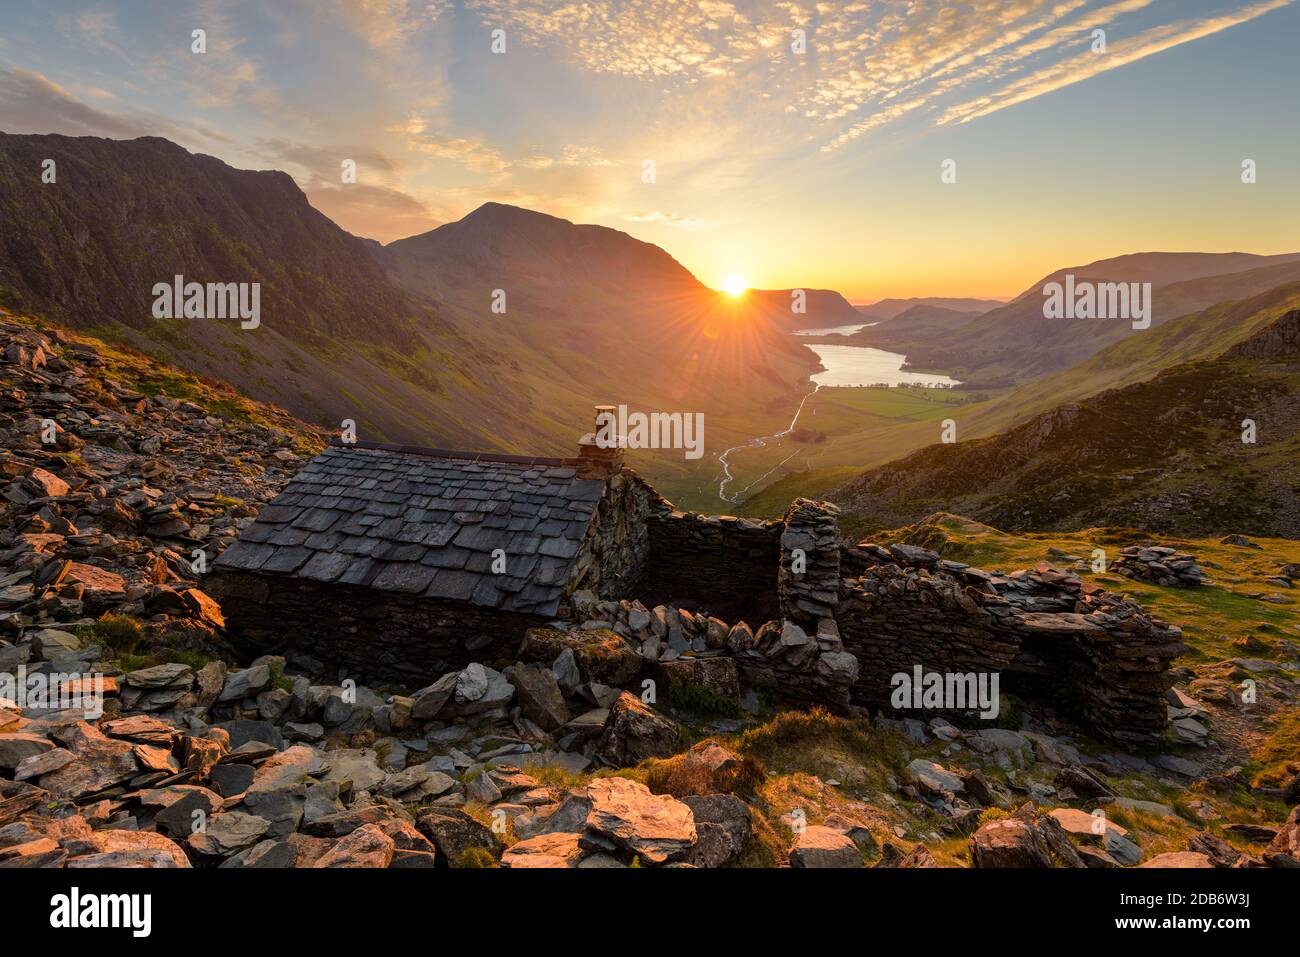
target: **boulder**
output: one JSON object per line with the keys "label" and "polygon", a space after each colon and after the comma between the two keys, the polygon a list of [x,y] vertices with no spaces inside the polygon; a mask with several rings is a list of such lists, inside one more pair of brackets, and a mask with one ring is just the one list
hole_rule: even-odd
{"label": "boulder", "polygon": [[1210,868],[1214,866],[1209,857],[1202,853],[1187,851],[1162,853],[1139,865],[1138,868]]}
{"label": "boulder", "polygon": [[384,781],[387,775],[377,762],[375,752],[367,749],[339,749],[328,753],[330,767],[322,780],[328,782],[337,783],[342,791],[350,790],[354,793],[370,790]]}
{"label": "boulder", "polygon": [[0,733],[0,769],[13,772],[24,761],[55,749],[55,744],[43,735],[23,732]]}
{"label": "boulder", "polygon": [[216,703],[226,703],[254,696],[268,685],[271,677],[269,666],[262,664],[231,673],[227,676],[222,690]]}
{"label": "boulder", "polygon": [[926,792],[938,797],[960,793],[964,788],[963,778],[933,762],[918,757],[909,763],[907,770],[912,779]]}
{"label": "boulder", "polygon": [[790,866],[798,868],[861,868],[865,866],[862,855],[857,846],[844,832],[820,825],[807,825],[796,837],[789,854]]}
{"label": "boulder", "polygon": [[40,786],[60,796],[75,799],[94,794],[130,778],[138,772],[133,744],[108,738],[95,727],[83,721],[77,721],[74,725],[60,728],[52,733],[75,755],[74,760],[40,778]]}
{"label": "boulder", "polygon": [[438,712],[439,718],[446,719],[453,717],[482,714],[508,705],[514,695],[514,688],[504,675],[479,663],[472,663],[459,673],[451,695]]}
{"label": "boulder", "polygon": [[40,498],[57,498],[67,495],[70,490],[69,484],[62,479],[48,471],[39,467],[34,469],[25,477],[25,484],[32,494]]}
{"label": "boulder", "polygon": [[735,660],[730,657],[691,657],[659,662],[655,667],[656,674],[664,684],[670,701],[674,700],[673,695],[691,687],[700,688],[720,698],[733,699],[738,698],[740,693],[739,674]]}
{"label": "boulder", "polygon": [[558,831],[541,834],[518,842],[507,849],[502,856],[500,865],[504,868],[565,868],[577,866],[586,853],[580,846],[578,834]]}
{"label": "boulder", "polygon": [[695,843],[697,835],[693,813],[688,805],[670,796],[653,794],[641,783],[624,778],[595,778],[587,787],[591,805],[586,822],[587,830],[605,838],[651,864],[661,864],[685,857]]}
{"label": "boulder", "polygon": [[1264,853],[1264,859],[1271,867],[1300,868],[1300,805],[1293,807],[1286,821],[1269,843]]}
{"label": "boulder", "polygon": [[558,681],[552,668],[521,662],[514,665],[509,680],[515,689],[516,699],[522,714],[546,731],[553,731],[568,722],[570,716]]}
{"label": "boulder", "polygon": [[311,865],[316,868],[387,868],[392,861],[396,842],[376,824],[367,824],[356,829],[343,838]]}
{"label": "boulder", "polygon": [[411,718],[420,721],[435,719],[455,692],[460,672],[453,672],[442,676],[432,684],[415,692],[412,696]]}
{"label": "boulder", "polygon": [[1042,813],[1031,803],[1026,803],[1012,815],[991,821],[979,828],[969,840],[973,866],[987,868],[1021,868],[1084,867],[1085,864],[1073,847],[1065,831],[1054,817]]}
{"label": "boulder", "polygon": [[452,808],[430,808],[420,813],[417,819],[417,828],[435,844],[440,861],[449,867],[459,867],[470,863],[475,849],[486,852],[494,859],[500,855],[498,842],[492,831],[463,811]]}
{"label": "boulder", "polygon": [[67,867],[144,867],[187,868],[191,866],[188,857],[179,845],[161,834],[152,832],[110,829],[95,832],[89,839],[89,843],[98,849],[98,853],[68,859]]}
{"label": "boulder", "polygon": [[526,632],[518,654],[520,660],[551,664],[565,648],[571,648],[584,681],[616,686],[625,685],[638,675],[642,666],[641,656],[616,633],[606,629],[578,629],[567,631],[548,628],[533,628]]}
{"label": "boulder", "polygon": [[595,756],[606,764],[616,767],[632,766],[649,757],[667,757],[681,749],[680,729],[674,721],[656,711],[628,692],[622,692],[611,707],[601,737],[596,746]]}
{"label": "boulder", "polygon": [[730,794],[689,795],[680,799],[692,810],[698,838],[685,861],[697,867],[714,868],[727,866],[736,862],[746,851],[752,836],[752,814],[744,801]]}
{"label": "boulder", "polygon": [[270,828],[270,823],[262,818],[240,812],[229,812],[216,815],[209,819],[204,830],[191,833],[188,838],[189,845],[197,853],[207,856],[227,857],[260,841]]}
{"label": "boulder", "polygon": [[1127,830],[1099,813],[1093,814],[1072,808],[1056,808],[1049,814],[1071,837],[1083,842],[1101,845],[1107,853],[1123,865],[1133,865],[1141,858],[1140,848],[1129,836]]}
{"label": "boulder", "polygon": [[585,790],[572,790],[559,803],[521,814],[514,818],[514,831],[517,836],[524,838],[555,832],[581,833],[585,828],[588,815],[591,809],[591,800]]}

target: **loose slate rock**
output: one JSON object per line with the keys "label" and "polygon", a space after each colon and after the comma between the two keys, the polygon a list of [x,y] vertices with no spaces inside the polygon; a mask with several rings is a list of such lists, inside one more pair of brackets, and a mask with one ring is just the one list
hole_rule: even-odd
{"label": "loose slate rock", "polygon": [[596,748],[596,756],[611,766],[624,767],[634,765],[649,757],[668,757],[681,749],[680,729],[674,721],[659,713],[628,692],[622,692],[612,706],[601,737]]}
{"label": "loose slate rock", "polygon": [[586,823],[587,829],[634,853],[649,863],[660,864],[684,856],[695,842],[697,833],[693,814],[689,806],[672,796],[652,794],[643,784],[624,778],[611,777],[594,779],[588,787],[591,806]]}
{"label": "loose slate rock", "polygon": [[789,856],[791,866],[798,868],[861,868],[865,865],[862,856],[854,842],[843,832],[823,826],[813,825],[804,827],[803,832],[797,835]]}
{"label": "loose slate rock", "polygon": [[191,834],[188,839],[189,846],[200,854],[216,857],[227,857],[258,842],[270,828],[270,822],[255,816],[238,811],[214,815],[207,823],[205,830]]}
{"label": "loose slate rock", "polygon": [[394,841],[377,824],[368,824],[356,829],[341,840],[314,863],[314,868],[387,868],[392,861],[395,845]]}

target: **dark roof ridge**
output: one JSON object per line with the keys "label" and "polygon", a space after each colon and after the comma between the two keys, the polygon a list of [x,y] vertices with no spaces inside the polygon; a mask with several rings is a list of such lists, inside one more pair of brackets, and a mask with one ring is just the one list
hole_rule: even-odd
{"label": "dark roof ridge", "polygon": [[354,448],[384,451],[438,458],[463,460],[473,462],[512,464],[528,466],[566,467],[577,467],[581,459],[552,457],[513,455],[473,451],[463,451],[368,441],[344,442],[337,438],[330,441],[329,446],[343,449]]}

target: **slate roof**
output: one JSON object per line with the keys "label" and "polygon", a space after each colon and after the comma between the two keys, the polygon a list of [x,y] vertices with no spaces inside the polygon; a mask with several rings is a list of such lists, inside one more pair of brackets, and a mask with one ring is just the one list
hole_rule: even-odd
{"label": "slate roof", "polygon": [[[214,568],[364,586],[391,592],[461,601],[506,611],[554,615],[572,566],[604,488],[604,481],[576,478],[576,460],[495,455],[359,442],[350,446],[333,445],[310,461],[214,564]],[[492,552],[500,547],[507,557],[504,574],[491,573]]]}

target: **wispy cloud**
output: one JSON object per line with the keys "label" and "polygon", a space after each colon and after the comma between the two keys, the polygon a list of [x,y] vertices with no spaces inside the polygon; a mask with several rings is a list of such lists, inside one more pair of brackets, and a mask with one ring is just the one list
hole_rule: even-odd
{"label": "wispy cloud", "polygon": [[700,227],[706,225],[708,221],[702,218],[693,217],[673,212],[672,213],[653,210],[635,210],[627,213],[623,216],[624,220],[632,222],[657,223],[666,225],[684,227]]}
{"label": "wispy cloud", "polygon": [[211,144],[229,142],[223,134],[199,125],[182,125],[155,113],[139,111],[111,112],[88,105],[67,89],[41,73],[16,67],[12,69],[0,69],[0,130],[13,133],[58,133],[75,136],[99,136],[124,139],[150,135],[165,136],[187,146],[202,148]]}
{"label": "wispy cloud", "polygon": [[[546,0],[467,0],[485,26],[500,26],[526,44],[538,46],[591,72],[686,85],[722,116],[762,116],[769,136],[779,133],[793,141],[811,136],[829,151],[913,114],[926,116],[934,126],[984,115],[1248,21],[1293,2],[1289,0],[1223,2],[1215,15],[1170,21],[1181,9],[1173,0],[1007,0],[961,3],[944,0],[851,0],[845,4],[782,2],[738,5],[720,0],[632,0],[606,5],[570,3],[557,7]],[[1091,30],[1123,26],[1138,32],[1116,31],[1106,54],[1088,52]],[[1137,28],[1123,18],[1158,8],[1161,21]],[[807,52],[793,52],[799,29]]]}
{"label": "wispy cloud", "polygon": [[936,121],[941,125],[955,121],[966,122],[1055,91],[1113,69],[1127,65],[1180,45],[1209,36],[1289,5],[1294,0],[1265,0],[1246,7],[1234,13],[1215,17],[1183,20],[1157,27],[1135,36],[1109,44],[1105,55],[1083,52],[1069,59],[1041,69],[1007,84],[995,93],[949,107]]}
{"label": "wispy cloud", "polygon": [[400,49],[412,35],[422,28],[435,24],[441,16],[451,9],[451,0],[360,0],[342,0],[341,9],[354,27],[373,48],[391,51]]}

